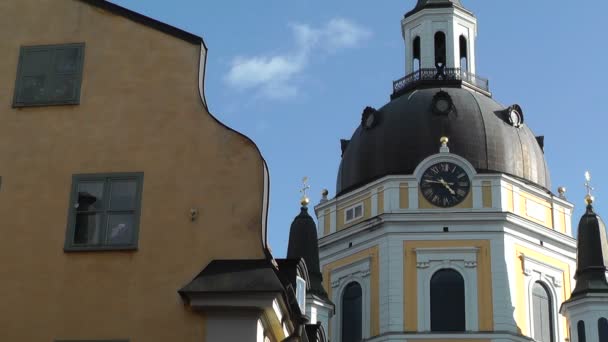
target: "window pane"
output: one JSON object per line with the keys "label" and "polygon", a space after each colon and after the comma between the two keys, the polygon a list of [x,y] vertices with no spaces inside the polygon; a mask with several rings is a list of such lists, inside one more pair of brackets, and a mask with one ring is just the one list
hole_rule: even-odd
{"label": "window pane", "polygon": [[58,73],[74,73],[79,70],[80,57],[80,53],[79,48],[71,47],[73,48],[69,48],[61,49],[57,50],[55,56],[55,71]]}
{"label": "window pane", "polygon": [[113,245],[118,245],[131,244],[133,240],[134,214],[109,214],[108,217],[107,234],[106,238],[108,244]]}
{"label": "window pane", "polygon": [[78,184],[78,197],[76,207],[78,211],[93,211],[103,209],[103,198],[104,182],[83,182]]}
{"label": "window pane", "polygon": [[76,215],[76,220],[74,238],[74,244],[95,245],[99,243],[99,235],[101,223],[101,214],[87,214],[81,213]]}
{"label": "window pane", "polygon": [[110,204],[110,210],[131,210],[136,208],[136,201],[137,185],[135,180],[122,180],[118,181],[112,181],[110,193],[111,193]]}
{"label": "window pane", "polygon": [[362,339],[362,291],[361,287],[358,283],[354,282],[347,285],[342,296],[342,342],[360,342]]}
{"label": "window pane", "polygon": [[21,71],[23,76],[42,75],[46,74],[50,71],[50,67],[52,58],[52,49],[43,49],[37,50],[27,49],[23,51],[21,63]]}
{"label": "window pane", "polygon": [[349,221],[353,219],[353,215],[354,211],[353,209],[350,209],[346,211],[346,220]]}
{"label": "window pane", "polygon": [[46,98],[47,91],[46,87],[47,79],[43,73],[42,75],[30,76],[23,77],[20,90],[19,97],[19,101],[24,102],[37,102],[44,101]]}
{"label": "window pane", "polygon": [[49,93],[50,101],[59,101],[63,100],[67,101],[76,99],[77,83],[77,76],[71,75],[65,75],[61,76],[55,76],[52,88],[53,89],[49,89]]}
{"label": "window pane", "polygon": [[362,215],[362,208],[363,210],[362,206],[358,206],[354,208],[355,212],[354,216],[357,217],[361,217]]}
{"label": "window pane", "polygon": [[436,272],[431,279],[430,289],[431,295],[431,330],[442,332],[454,332],[466,330],[465,313],[465,295],[464,280],[460,273],[451,269],[444,269]]}

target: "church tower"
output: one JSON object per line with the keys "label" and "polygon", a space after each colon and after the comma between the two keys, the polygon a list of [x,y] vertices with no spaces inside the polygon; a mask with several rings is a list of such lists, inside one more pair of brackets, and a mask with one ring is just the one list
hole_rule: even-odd
{"label": "church tower", "polygon": [[328,330],[332,342],[383,341],[522,341],[563,342],[570,337],[567,319],[559,314],[559,307],[571,296],[576,259],[576,240],[572,237],[571,220],[573,205],[566,200],[564,187],[553,192],[544,152],[544,138],[535,135],[525,121],[524,110],[517,104],[505,106],[494,100],[487,79],[476,75],[475,60],[476,19],[460,0],[419,0],[414,9],[406,13],[402,22],[402,32],[406,47],[406,76],[394,81],[390,102],[378,109],[366,107],[358,119],[361,123],[350,139],[341,140],[342,152],[335,197],[325,197],[315,208],[318,224],[320,262],[325,288],[336,309]]}
{"label": "church tower", "polygon": [[305,309],[306,315],[310,320],[309,324],[321,324],[326,331],[329,324],[329,320],[334,312],[334,305],[329,299],[326,291],[323,286],[323,278],[320,270],[317,228],[313,219],[308,212],[309,200],[305,192],[310,188],[306,183],[307,178],[304,178],[303,196],[301,202],[300,214],[296,216],[291,224],[287,254],[287,259],[304,259],[306,264],[310,281],[310,287],[304,296],[305,298]]}
{"label": "church tower", "polygon": [[590,341],[608,342],[608,243],[606,235],[606,226],[600,217],[595,213],[592,205],[594,200],[590,193],[586,196],[587,209],[581,219],[578,228],[578,240],[577,267],[575,275],[576,285],[569,300],[562,304],[561,313],[567,317],[572,335],[570,342],[585,342]]}

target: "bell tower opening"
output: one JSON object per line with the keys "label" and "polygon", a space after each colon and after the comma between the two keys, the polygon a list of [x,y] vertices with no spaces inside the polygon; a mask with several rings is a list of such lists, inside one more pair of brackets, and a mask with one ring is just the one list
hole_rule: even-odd
{"label": "bell tower opening", "polygon": [[445,67],[447,58],[446,41],[446,36],[443,31],[436,32],[434,37],[435,55],[435,65],[437,68],[441,68]]}
{"label": "bell tower opening", "polygon": [[412,71],[415,72],[421,69],[421,40],[419,36],[417,36],[414,40],[412,45],[413,59],[412,61],[413,63]]}
{"label": "bell tower opening", "polygon": [[460,65],[461,71],[466,72],[468,72],[468,53],[467,40],[465,36],[461,35],[459,39],[460,55]]}

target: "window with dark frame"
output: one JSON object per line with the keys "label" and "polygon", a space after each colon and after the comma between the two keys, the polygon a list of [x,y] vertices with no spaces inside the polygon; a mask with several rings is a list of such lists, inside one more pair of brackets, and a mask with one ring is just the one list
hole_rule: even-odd
{"label": "window with dark frame", "polygon": [[577,328],[578,342],[586,342],[586,337],[585,326],[584,321],[580,320],[579,320],[577,324]]}
{"label": "window with dark frame", "polygon": [[342,313],[342,330],[342,342],[360,342],[362,339],[362,316],[363,312],[362,307],[362,289],[358,282],[350,282],[345,288],[342,297],[342,305],[341,309]]}
{"label": "window with dark frame", "polygon": [[430,283],[430,298],[431,306],[430,310],[431,318],[431,331],[436,332],[461,332],[466,330],[465,290],[464,279],[458,271],[451,269],[441,269],[432,276]]}
{"label": "window with dark frame", "polygon": [[65,249],[67,251],[106,250],[121,250],[136,249],[138,245],[139,220],[141,205],[141,197],[143,185],[143,173],[115,173],[111,174],[90,174],[73,176]]}
{"label": "window with dark frame", "polygon": [[80,42],[75,44],[28,46],[21,47],[14,94],[13,106],[18,107],[79,104],[81,86],[85,44]]}
{"label": "window with dark frame", "polygon": [[600,318],[598,321],[598,330],[599,342],[608,342],[608,320],[605,318]]}

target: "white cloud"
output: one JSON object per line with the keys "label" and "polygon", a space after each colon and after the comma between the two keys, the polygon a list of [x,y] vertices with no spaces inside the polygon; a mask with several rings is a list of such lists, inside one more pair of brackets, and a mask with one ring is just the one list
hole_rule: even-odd
{"label": "white cloud", "polygon": [[[293,50],[286,53],[273,55],[248,57],[238,57],[233,60],[231,68],[225,78],[228,85],[239,90],[256,90],[258,95],[271,99],[280,99],[292,97],[298,95],[298,89],[294,79],[298,74],[304,71],[313,56],[323,53],[334,53],[340,50],[357,47],[363,41],[372,35],[368,30],[346,19],[336,17],[320,28],[314,28],[305,24],[294,24],[290,25],[295,43]],[[314,49],[316,54],[311,54]]]}

